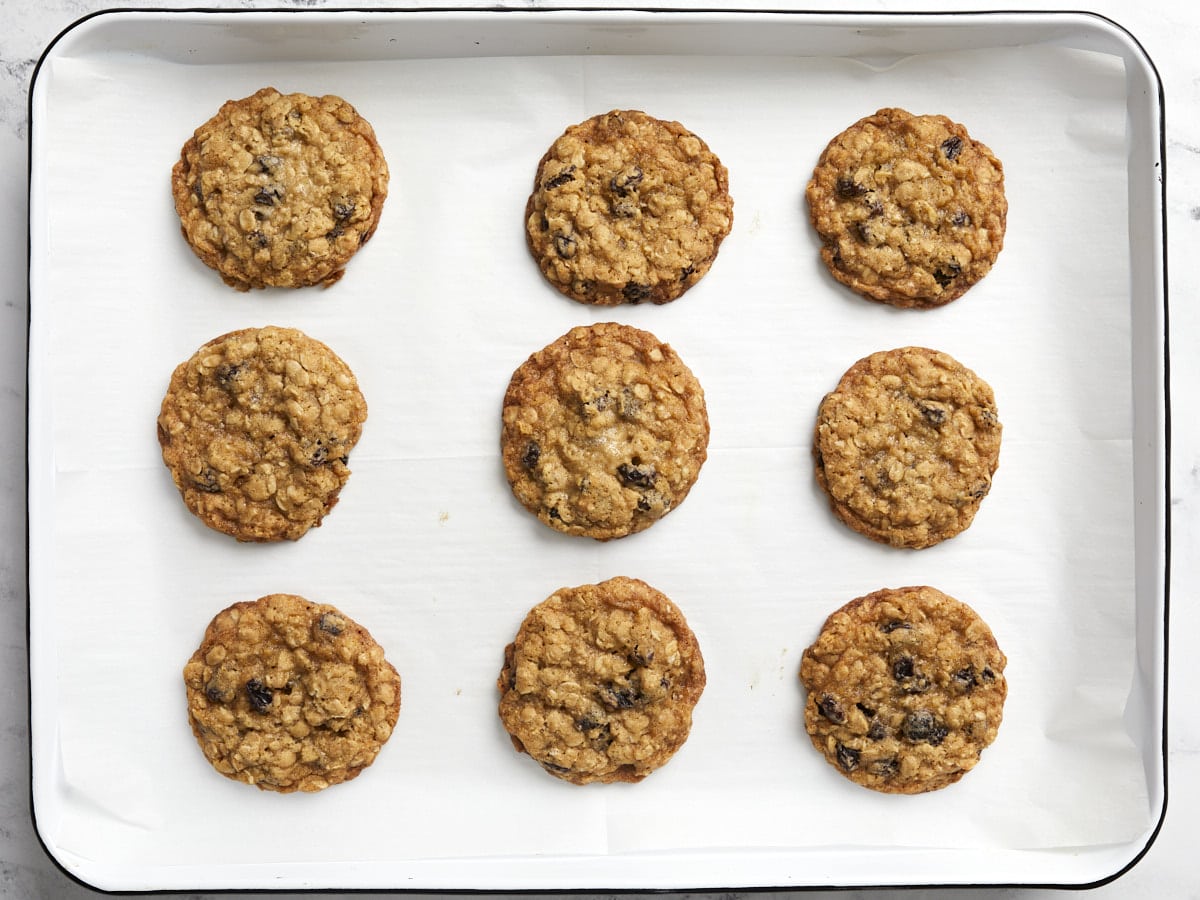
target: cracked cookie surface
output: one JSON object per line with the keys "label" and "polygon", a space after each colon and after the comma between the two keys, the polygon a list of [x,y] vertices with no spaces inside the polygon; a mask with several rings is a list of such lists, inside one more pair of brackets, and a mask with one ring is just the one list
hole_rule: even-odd
{"label": "cracked cookie surface", "polygon": [[204,754],[216,770],[227,777],[275,792],[315,791],[355,778],[374,761],[396,726],[401,698],[400,677],[370,633],[335,607],[287,594],[272,594],[251,602],[235,603],[212,618],[200,645],[183,669],[190,726]]}
{"label": "cracked cookie surface", "polygon": [[682,612],[669,598],[640,580],[619,576],[600,583],[560,589],[528,613],[513,642],[506,647],[498,687],[501,693],[499,715],[517,750],[528,754],[552,775],[575,784],[637,782],[668,762],[689,736],[693,710],[705,687],[705,671],[699,645]]}
{"label": "cracked cookie surface", "polygon": [[1002,164],[985,145],[971,138],[965,127],[941,115],[915,116],[901,109],[885,108],[855,123],[830,142],[820,157],[806,191],[811,221],[822,241],[821,257],[833,277],[861,295],[899,307],[930,308],[956,300],[990,271],[1003,245],[1007,212]]}
{"label": "cracked cookie surface", "polygon": [[249,97],[229,101],[185,143],[171,174],[172,193],[184,236],[196,255],[235,289],[331,285],[342,276],[346,263],[375,232],[388,191],[389,169],[372,127],[345,99],[331,95],[282,94],[269,86]]}
{"label": "cracked cookie surface", "polygon": [[707,454],[709,427],[703,389],[675,351],[648,332],[614,322],[577,327],[529,358],[513,374],[503,399],[501,453],[507,478],[517,499],[544,523],[561,532],[604,540],[618,538],[646,529],[680,505],[696,481]]}
{"label": "cracked cookie surface", "polygon": [[559,291],[580,302],[599,305],[673,301],[697,283],[711,268],[720,246],[733,224],[733,202],[728,190],[728,172],[707,145],[678,122],[659,120],[639,110],[613,110],[570,127],[556,140],[538,164],[534,186],[524,211],[528,247],[544,275]]}
{"label": "cracked cookie surface", "polygon": [[299,539],[331,510],[350,475],[348,456],[360,437],[368,409],[353,372],[328,346],[294,329],[269,326],[232,332],[209,341],[173,372],[158,418],[158,436],[163,458],[188,509],[211,528],[245,541],[263,542]]}
{"label": "cracked cookie surface", "polygon": [[913,794],[940,789],[957,781],[979,761],[982,751],[995,741],[1008,691],[1004,673],[1007,662],[987,624],[967,605],[929,586],[880,590],[850,602],[829,616],[816,640],[803,654],[799,676],[807,692],[804,714],[806,728],[816,749],[845,777],[865,787],[885,793]]}
{"label": "cracked cookie surface", "polygon": [[921,347],[906,347],[875,353],[855,363],[820,404],[814,434],[815,475],[837,517],[854,530],[878,542],[911,549],[927,548],[968,529],[990,487],[998,464],[1002,430],[991,386],[947,354]]}

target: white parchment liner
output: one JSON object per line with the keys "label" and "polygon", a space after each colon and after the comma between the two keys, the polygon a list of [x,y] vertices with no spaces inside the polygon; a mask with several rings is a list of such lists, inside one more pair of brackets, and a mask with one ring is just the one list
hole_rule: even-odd
{"label": "white parchment liner", "polygon": [[[59,848],[87,859],[159,865],[379,861],[448,857],[597,856],[649,850],[864,847],[1076,848],[1131,840],[1151,822],[1139,745],[1122,720],[1134,662],[1130,319],[1123,67],[1112,57],[1050,47],[909,56],[879,69],[850,60],[735,57],[497,58],[193,67],[121,53],[52,60],[49,117],[39,124],[46,182],[34,202],[47,254],[32,306],[48,340],[31,364],[47,381],[37,421],[52,420],[55,485],[47,543],[56,564],[48,593],[35,598],[35,646],[54,649],[34,679],[57,716],[56,804],[40,816]],[[670,341],[705,385],[712,428],[711,456],[687,502],[648,532],[604,545],[551,533],[512,501],[497,455],[500,396],[514,367],[575,323],[623,320]],[[295,326],[328,343],[357,371],[371,410],[342,501],[321,527],[294,545],[245,547],[204,528],[185,511],[159,458],[154,421],[171,369],[213,335],[264,323]],[[194,258],[178,233],[167,177],[184,139],[225,100],[266,86],[346,96],[374,124],[392,169],[392,190],[378,232],[331,290],[236,294]],[[798,660],[830,610],[879,587],[929,583],[970,604],[990,623],[1009,659],[1010,696],[998,739],[962,783],[915,798],[877,795],[841,779],[812,748],[803,730]],[[213,614],[228,604],[278,590],[337,605],[372,631],[402,675],[405,695],[396,733],[375,764],[354,782],[314,795],[277,796],[220,778],[204,761],[187,727],[180,671]],[[678,602],[700,638],[709,676],[689,741],[669,765],[639,785],[571,787],[512,751],[495,715],[500,654],[528,608],[556,589],[618,574],[644,578]],[[570,302],[545,285],[523,246],[522,211],[537,159],[566,125],[618,106],[680,120],[707,141],[729,167],[736,223],[708,277],[674,305],[601,310]],[[1004,161],[1010,207],[1006,245],[993,272],[962,299],[939,311],[896,311],[855,297],[823,272],[803,201],[804,182],[828,138],[883,105],[945,114],[963,123]],[[957,539],[918,553],[880,547],[837,524],[812,479],[809,440],[816,404],[849,365],[868,353],[912,343],[946,350],[993,384],[1005,430],[999,471],[973,527]]]}

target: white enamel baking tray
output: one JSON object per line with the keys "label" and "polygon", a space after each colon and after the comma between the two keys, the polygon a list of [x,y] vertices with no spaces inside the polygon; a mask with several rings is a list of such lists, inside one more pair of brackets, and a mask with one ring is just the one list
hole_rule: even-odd
{"label": "white enamel baking tray", "polygon": [[[1165,810],[1164,726],[1168,543],[1167,322],[1161,91],[1152,63],[1119,24],[1083,13],[897,15],[483,10],[387,12],[108,12],[77,22],[45,51],[31,89],[29,412],[29,622],[34,812],[39,836],[66,873],[102,889],[674,889],[939,884],[1087,885],[1116,876],[1147,849]],[[648,532],[602,546],[550,533],[514,504],[497,459],[499,398],[515,365],[575,323],[622,319],[670,340],[705,384],[713,430],[710,457],[689,501]],[[171,369],[208,338],[235,328],[271,323],[297,326],[332,345],[358,372],[371,412],[342,501],[320,529],[288,546],[242,546],[204,528],[184,511],[158,456],[154,420]],[[392,189],[379,231],[329,291],[234,293],[193,257],[180,237],[166,184],[183,140],[223,102],[265,86],[346,96],[373,122],[392,169]],[[964,781],[931,795],[891,798],[850,785],[816,756],[803,732],[798,659],[830,610],[872,589],[928,582],[968,602],[990,622],[1009,658],[1010,694],[999,738]],[[699,635],[710,677],[689,741],[669,765],[639,785],[575,787],[551,778],[511,749],[494,714],[501,651],[527,609],[556,589],[621,573],[642,577],[675,598]],[[216,610],[276,590],[336,603],[375,633],[404,678],[404,703],[395,736],[362,777],[316,795],[273,795],[221,778],[203,761],[186,725],[180,670]],[[536,160],[565,125],[617,106],[684,121],[729,165],[736,224],[706,280],[670,306],[596,310],[567,301],[544,284],[522,245],[521,214]],[[801,197],[815,158],[831,135],[883,105],[959,119],[1004,160],[1010,208],[1006,246],[990,276],[948,308],[896,312],[847,293],[822,270]],[[839,526],[812,481],[807,438],[818,399],[859,356],[902,344],[937,345],[993,384],[1005,429],[1000,471],[971,530],[917,554],[878,546]]]}

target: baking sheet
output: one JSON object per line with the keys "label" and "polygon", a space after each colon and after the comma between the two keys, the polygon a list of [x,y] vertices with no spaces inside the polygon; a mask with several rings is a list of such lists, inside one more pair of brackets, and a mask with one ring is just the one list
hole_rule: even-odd
{"label": "baking sheet", "polygon": [[[498,888],[737,887],[825,884],[1080,882],[1109,875],[1141,850],[1161,813],[1161,660],[1164,547],[1161,228],[1151,173],[1157,96],[1141,92],[1135,54],[1107,24],[1085,16],[967,17],[584,14],[110,14],[81,24],[45,56],[32,101],[30,439],[30,627],[35,810],[41,839],[66,869],[101,888],[326,887]],[[686,503],[650,531],[604,545],[551,533],[512,500],[497,455],[500,397],[515,366],[575,324],[608,319],[644,327],[673,345],[705,385],[712,428],[711,455]],[[341,502],[321,527],[293,545],[245,547],[206,529],[185,511],[159,457],[153,422],[171,369],[211,336],[264,323],[295,326],[330,344],[356,371],[371,410]],[[380,230],[330,290],[236,294],[194,258],[180,236],[166,183],[182,141],[222,103],[263,87],[346,96],[374,124],[393,176]],[[927,582],[971,604],[990,623],[1009,659],[1009,697],[999,738],[960,784],[919,798],[876,795],[844,781],[813,751],[803,730],[798,660],[830,610],[872,589]],[[334,603],[373,631],[404,678],[404,700],[395,736],[361,778],[317,795],[275,796],[218,777],[204,761],[187,727],[180,671],[215,611],[276,590]],[[574,788],[513,752],[495,714],[500,656],[527,609],[557,588],[618,575],[639,576],[670,595],[687,614],[707,659],[708,683],[689,741],[669,765],[641,784]],[[736,223],[708,277],[673,305],[600,310],[573,303],[546,286],[525,251],[520,219],[536,161],[566,125],[617,106],[683,121],[729,166]],[[993,272],[957,303],[929,312],[891,310],[850,295],[822,271],[802,188],[825,141],[882,105],[957,118],[1004,161],[1010,207],[1006,245]],[[861,355],[908,343],[945,349],[992,383],[1005,429],[1000,470],[972,528],[952,541],[917,553],[876,546],[835,522],[812,478],[808,439],[818,400]]]}

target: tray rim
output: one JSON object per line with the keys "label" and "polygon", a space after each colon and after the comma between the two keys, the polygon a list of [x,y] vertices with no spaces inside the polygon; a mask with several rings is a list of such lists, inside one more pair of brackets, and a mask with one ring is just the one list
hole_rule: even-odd
{"label": "tray rim", "polygon": [[[590,886],[561,888],[354,887],[353,892],[485,892],[498,894],[579,893],[602,891],[621,895],[648,892],[738,890],[746,892],[938,887],[961,888],[1001,888],[1092,889],[1118,880],[1146,856],[1162,830],[1168,805],[1168,716],[1171,567],[1171,490],[1170,315],[1167,235],[1166,104],[1163,83],[1157,67],[1137,37],[1113,18],[1093,11],[1074,9],[979,9],[859,11],[855,10],[704,7],[657,7],[650,5],[513,7],[497,6],[342,7],[327,9],[300,7],[227,8],[206,6],[182,8],[111,7],[92,11],[71,22],[49,41],[34,66],[27,94],[27,138],[26,357],[25,410],[26,440],[25,516],[26,562],[26,649],[30,767],[29,807],[35,838],[52,863],[70,880],[100,893],[136,893],[156,888],[103,888],[85,880],[58,858],[39,828],[34,764],[32,586],[33,522],[31,499],[36,442],[30,427],[32,406],[33,270],[35,96],[42,70],[63,41],[100,19],[176,19],[194,16],[239,19],[273,19],[284,13],[309,18],[443,16],[490,19],[503,15],[530,19],[530,24],[564,14],[608,20],[654,13],[657,26],[672,18],[696,21],[726,17],[749,21],[766,16],[893,25],[900,21],[919,26],[938,21],[986,19],[1077,21],[1107,30],[1130,51],[1123,58],[1141,64],[1154,91],[1152,111],[1158,124],[1155,167],[1158,190],[1151,194],[1158,213],[1158,231],[1152,237],[1154,278],[1161,322],[1160,366],[1153,366],[1158,378],[1154,436],[1163,442],[1154,459],[1159,508],[1155,510],[1157,560],[1156,586],[1161,608],[1161,628],[1153,635],[1156,669],[1161,689],[1153,694],[1152,724],[1158,724],[1158,753],[1148,752],[1144,759],[1158,761],[1157,772],[1146,771],[1152,801],[1158,805],[1143,836],[1122,844],[1075,848],[1074,857],[1117,858],[1116,847],[1125,861],[1108,874],[1076,880],[951,881],[933,880],[760,885],[644,888]],[[284,891],[325,893],[339,888],[291,886],[278,888],[238,887],[198,888],[218,895],[247,889],[268,894]],[[1016,856],[1052,853],[1054,849],[1006,851]],[[765,855],[786,855],[797,848],[765,848]],[[915,855],[945,853],[944,849],[922,848]],[[679,856],[701,855],[699,851],[685,850]],[[182,886],[170,892],[196,889]]]}

